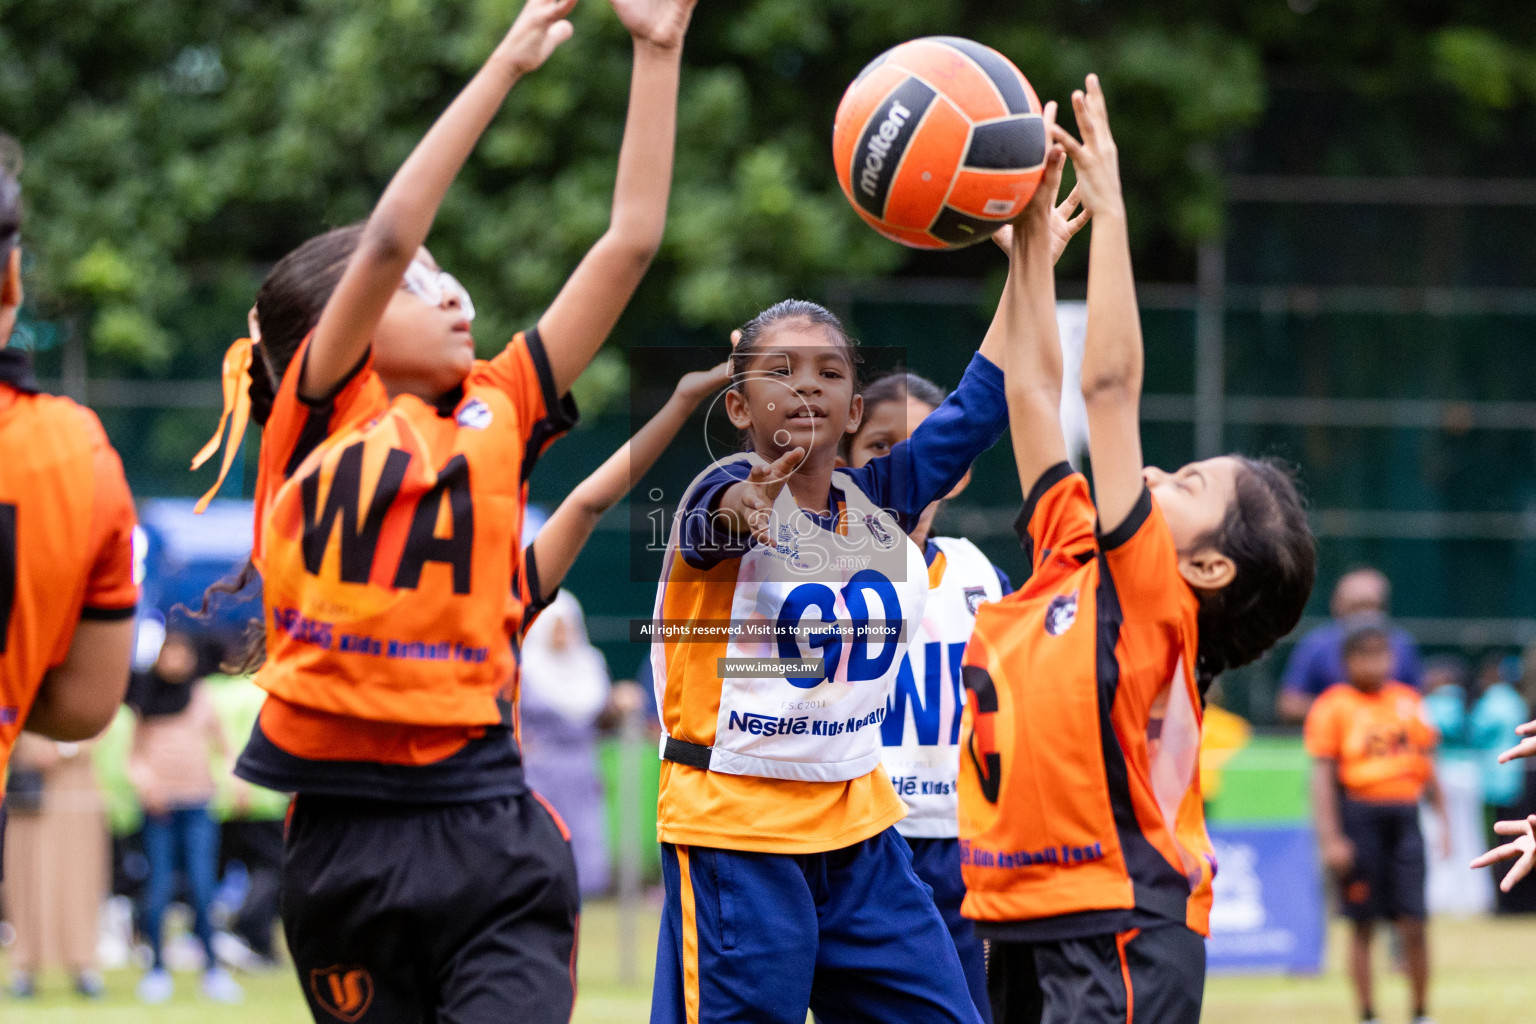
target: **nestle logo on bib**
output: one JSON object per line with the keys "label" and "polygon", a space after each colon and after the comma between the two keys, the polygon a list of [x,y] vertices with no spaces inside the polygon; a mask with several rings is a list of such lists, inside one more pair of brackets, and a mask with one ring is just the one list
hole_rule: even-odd
{"label": "nestle logo on bib", "polygon": [[1046,631],[1052,636],[1059,636],[1073,625],[1077,616],[1078,606],[1078,596],[1076,592],[1072,594],[1057,596],[1050,603],[1046,611],[1044,623]]}
{"label": "nestle logo on bib", "polygon": [[803,735],[809,732],[809,721],[808,717],[788,718],[752,713],[731,711],[728,728],[754,735],[768,736],[781,735]]}
{"label": "nestle logo on bib", "polygon": [[489,407],[479,398],[471,398],[457,414],[457,423],[462,427],[479,430],[484,430],[492,423],[493,415]]}

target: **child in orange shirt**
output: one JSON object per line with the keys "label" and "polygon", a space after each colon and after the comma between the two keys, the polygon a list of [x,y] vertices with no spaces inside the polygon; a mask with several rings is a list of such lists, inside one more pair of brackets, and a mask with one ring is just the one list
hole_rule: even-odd
{"label": "child in orange shirt", "polygon": [[1390,678],[1392,655],[1385,618],[1367,615],[1346,623],[1342,657],[1348,681],[1333,685],[1316,700],[1305,722],[1306,748],[1313,757],[1312,796],[1316,826],[1325,864],[1339,880],[1343,911],[1354,923],[1350,968],[1363,1021],[1374,1021],[1370,950],[1375,920],[1394,920],[1401,940],[1413,994],[1415,1024],[1427,1024],[1428,953],[1424,923],[1426,915],[1424,839],[1418,823],[1418,801],[1426,797],[1440,820],[1441,857],[1449,856],[1449,823],[1431,758],[1440,737],[1427,718],[1419,692]]}

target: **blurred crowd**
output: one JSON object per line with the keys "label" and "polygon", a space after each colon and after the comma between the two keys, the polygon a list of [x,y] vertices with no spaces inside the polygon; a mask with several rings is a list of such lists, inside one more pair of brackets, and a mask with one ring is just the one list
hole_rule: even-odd
{"label": "blurred crowd", "polygon": [[[1536,781],[1528,758],[1501,763],[1498,756],[1516,741],[1516,728],[1532,718],[1532,699],[1536,694],[1536,643],[1521,651],[1495,647],[1471,659],[1464,650],[1423,655],[1413,633],[1390,620],[1392,586],[1386,575],[1373,567],[1357,567],[1344,574],[1335,585],[1330,602],[1330,620],[1300,637],[1283,669],[1276,705],[1276,720],[1287,725],[1301,725],[1318,696],[1345,677],[1344,650],[1349,625],[1377,617],[1384,625],[1391,660],[1390,679],[1418,690],[1424,697],[1423,709],[1438,734],[1438,757],[1470,761],[1476,765],[1482,804],[1484,829],[1490,846],[1504,841],[1492,831],[1495,821],[1520,819],[1536,811]],[[1536,892],[1527,887],[1497,893],[1497,909],[1506,912],[1536,912]],[[1501,878],[1505,867],[1498,866],[1494,877]]]}

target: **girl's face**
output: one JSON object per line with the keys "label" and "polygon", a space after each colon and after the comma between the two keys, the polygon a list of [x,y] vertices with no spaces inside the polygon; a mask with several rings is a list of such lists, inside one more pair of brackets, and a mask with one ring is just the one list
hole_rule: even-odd
{"label": "girl's face", "polygon": [[835,453],[843,435],[857,431],[862,417],[862,398],[855,393],[854,379],[846,346],[822,327],[786,327],[774,331],[750,357],[741,384],[726,393],[726,413],[734,426],[750,432],[754,451],[770,460],[797,447],[810,453]]}
{"label": "girl's face", "polygon": [[[391,394],[411,393],[430,401],[452,390],[466,379],[474,366],[475,346],[462,296],[453,287],[441,288],[440,302],[433,304],[409,290],[403,280],[390,301],[373,339],[374,366]],[[414,261],[434,279],[442,272],[426,247],[419,248]]]}
{"label": "girl's face", "polygon": [[[908,395],[904,400],[888,400],[868,409],[861,426],[850,441],[848,452],[849,465],[858,469],[873,459],[887,455],[897,443],[910,437],[920,423],[935,411],[935,407]],[[919,543],[928,536],[939,506],[936,500],[925,510],[911,536]],[[971,474],[969,469],[946,497],[951,499],[961,493],[970,482]]]}
{"label": "girl's face", "polygon": [[908,438],[920,423],[935,410],[932,406],[909,396],[903,400],[892,399],[867,409],[863,422],[850,442],[848,454],[849,464],[855,468],[861,467],[871,460],[888,454],[894,445]]}
{"label": "girl's face", "polygon": [[1188,464],[1171,474],[1155,467],[1145,467],[1143,476],[1167,524],[1178,552],[1181,575],[1196,589],[1219,589],[1230,583],[1235,574],[1235,566],[1231,559],[1205,543],[1205,539],[1220,529],[1235,498],[1239,463],[1229,455]]}

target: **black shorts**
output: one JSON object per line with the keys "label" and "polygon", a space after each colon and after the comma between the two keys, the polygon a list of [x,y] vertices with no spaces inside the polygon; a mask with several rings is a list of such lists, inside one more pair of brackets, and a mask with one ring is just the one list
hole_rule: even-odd
{"label": "black shorts", "polygon": [[989,945],[988,985],[995,1024],[1131,1024],[1132,1020],[1167,1024],[1197,1024],[1200,1018],[1206,967],[1204,938],[1183,925],[1171,924],[1154,928],[1080,938],[1033,943],[992,940]]}
{"label": "black shorts", "polygon": [[573,1005],[578,894],[573,857],[564,828],[536,795],[527,793],[477,802],[430,805],[364,801],[302,794],[295,799],[286,840],[282,893],[282,922],[302,987],[315,1021],[373,1024],[567,1024]]}
{"label": "black shorts", "polygon": [[1343,914],[1355,921],[1425,919],[1426,857],[1417,804],[1359,802],[1344,798],[1341,803],[1342,831],[1355,848],[1354,867],[1340,882],[1340,901]]}

